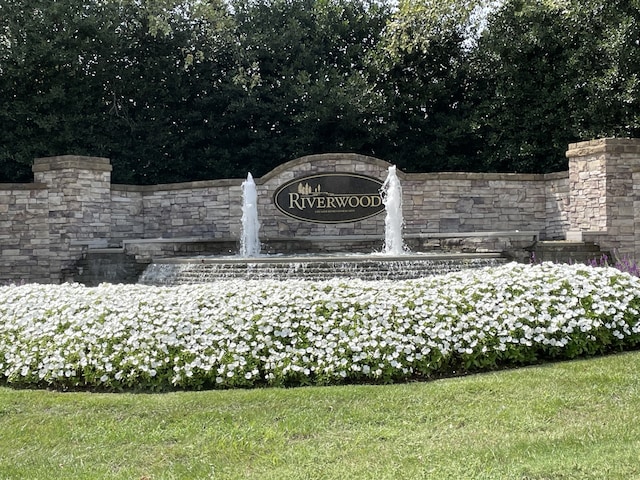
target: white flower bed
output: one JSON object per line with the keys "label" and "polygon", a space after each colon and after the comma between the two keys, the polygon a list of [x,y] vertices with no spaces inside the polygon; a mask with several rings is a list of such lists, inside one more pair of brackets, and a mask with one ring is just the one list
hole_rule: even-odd
{"label": "white flower bed", "polygon": [[368,281],[336,279],[324,282],[294,281],[225,281],[209,284],[169,287],[105,284],[93,289],[74,284],[0,286],[0,377],[6,384],[116,389],[127,388],[151,389],[315,384],[367,381],[384,382],[420,378],[599,353],[633,347],[640,342],[640,279],[614,269],[549,264],[535,265],[510,264],[500,267],[473,270],[410,281]]}

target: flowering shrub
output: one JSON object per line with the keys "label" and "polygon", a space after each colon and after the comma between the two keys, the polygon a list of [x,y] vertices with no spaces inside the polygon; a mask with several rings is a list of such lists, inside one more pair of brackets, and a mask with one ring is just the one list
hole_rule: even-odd
{"label": "flowering shrub", "polygon": [[168,287],[104,284],[91,289],[77,284],[0,286],[0,378],[7,384],[26,386],[51,386],[56,388],[145,389],[236,387],[400,381],[524,364],[551,359],[565,359],[634,347],[640,342],[640,279],[613,268],[593,268],[584,265],[514,264],[406,281],[368,281],[337,279],[326,281],[224,281],[208,284]]}
{"label": "flowering shrub", "polygon": [[608,255],[604,254],[600,256],[602,257],[592,259],[588,264],[593,267],[605,267],[612,266],[622,271],[630,274],[637,277],[640,277],[640,266],[636,261],[629,258],[625,257],[618,259],[611,263]]}

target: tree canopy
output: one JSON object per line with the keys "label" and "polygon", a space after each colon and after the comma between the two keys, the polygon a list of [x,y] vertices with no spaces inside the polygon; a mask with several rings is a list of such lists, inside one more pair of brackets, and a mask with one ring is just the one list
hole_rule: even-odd
{"label": "tree canopy", "polygon": [[353,152],[381,157],[408,171],[497,171],[546,172],[566,169],[564,154],[568,142],[603,136],[640,136],[640,8],[638,0],[362,0],[0,0],[0,182],[29,181],[35,157],[65,154],[103,155],[112,159],[114,181],[122,183],[159,183],[263,174],[282,162],[307,154],[330,152]]}

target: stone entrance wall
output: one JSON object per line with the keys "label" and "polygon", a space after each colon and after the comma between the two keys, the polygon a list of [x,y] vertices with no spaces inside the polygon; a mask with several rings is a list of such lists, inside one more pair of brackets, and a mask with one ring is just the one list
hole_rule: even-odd
{"label": "stone entrance wall", "polygon": [[[27,281],[54,283],[65,281],[87,249],[120,248],[135,243],[153,245],[145,254],[166,254],[162,246],[171,242],[202,243],[214,241],[233,246],[241,232],[241,179],[219,180],[148,186],[112,185],[109,159],[77,156],[62,156],[34,160],[34,184],[0,184],[0,283]],[[640,139],[601,139],[569,145],[569,171],[545,175],[470,173],[398,174],[403,188],[405,235],[412,237],[433,237],[478,232],[535,231],[541,239],[589,240],[625,256],[640,258]],[[338,224],[311,223],[284,216],[274,205],[273,196],[278,187],[295,178],[316,173],[344,172],[361,174],[385,180],[389,164],[379,159],[353,154],[326,154],[300,158],[280,166],[256,181],[259,199],[260,237],[265,240],[344,238],[346,244],[358,238],[382,238],[384,231],[384,213],[360,221]]]}

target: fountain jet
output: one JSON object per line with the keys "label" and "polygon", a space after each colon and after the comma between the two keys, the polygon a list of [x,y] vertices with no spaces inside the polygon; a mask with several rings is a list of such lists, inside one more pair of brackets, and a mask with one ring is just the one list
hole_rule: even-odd
{"label": "fountain jet", "polygon": [[261,247],[259,237],[259,231],[260,225],[258,220],[257,203],[257,193],[256,186],[251,173],[248,173],[247,178],[242,184],[242,196],[243,200],[242,209],[242,219],[241,217],[242,229],[240,243],[240,257],[254,257],[259,256]]}
{"label": "fountain jet", "polygon": [[390,166],[388,169],[388,175],[380,190],[382,200],[386,210],[385,225],[385,236],[384,253],[388,255],[400,255],[405,253],[409,250],[404,243],[402,232],[404,224],[402,209],[402,188],[396,173],[396,166]]}

